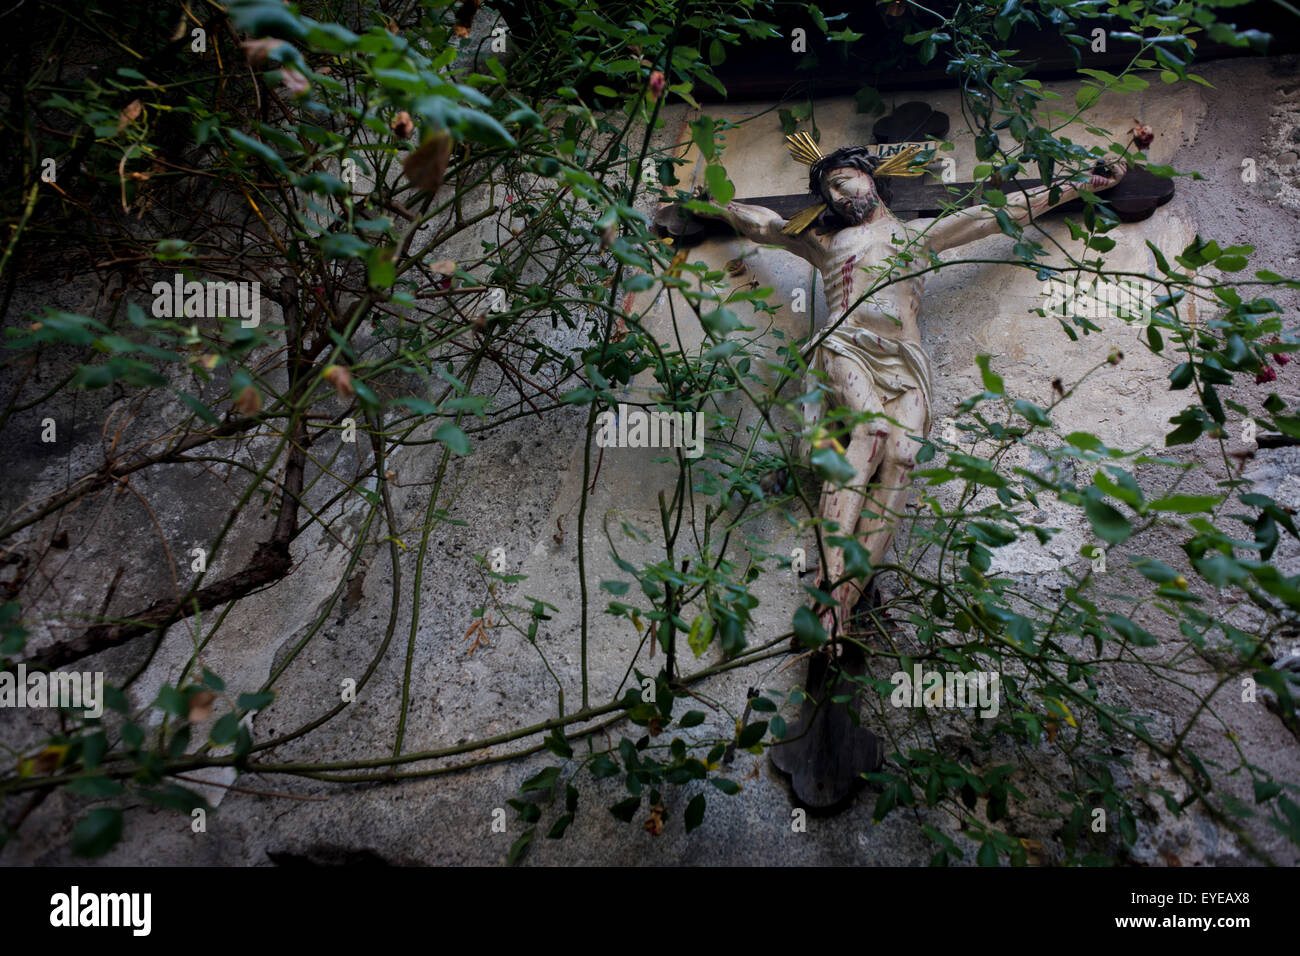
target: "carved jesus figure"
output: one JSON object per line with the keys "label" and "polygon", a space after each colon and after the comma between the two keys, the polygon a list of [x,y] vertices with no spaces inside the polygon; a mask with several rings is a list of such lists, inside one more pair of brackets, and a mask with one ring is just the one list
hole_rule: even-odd
{"label": "carved jesus figure", "polygon": [[[827,482],[818,505],[821,519],[837,524],[840,536],[852,534],[868,550],[873,568],[882,564],[904,502],[919,445],[911,436],[927,436],[931,423],[931,372],[917,326],[925,277],[911,274],[930,265],[929,252],[940,253],[1002,231],[991,206],[976,206],[934,219],[899,220],[889,210],[874,177],[878,161],[863,146],[838,149],[811,165],[809,187],[828,207],[807,229],[787,229],[788,221],[769,208],[730,201],[721,216],[741,234],[760,244],[779,246],[812,263],[822,275],[831,331],[822,338],[808,365],[825,373],[829,406],[878,414],[852,426],[845,454],[856,478],[839,488]],[[1061,184],[1058,203],[1050,203],[1048,185],[1006,197],[1005,212],[1014,220],[1023,224],[1086,190],[1104,190],[1120,182],[1127,165],[1115,162],[1106,175],[1092,174],[1083,184]],[[813,608],[833,640],[866,587],[849,578],[830,592],[838,606]],[[820,570],[820,588],[828,590],[845,575],[844,549],[828,546],[826,566]]]}

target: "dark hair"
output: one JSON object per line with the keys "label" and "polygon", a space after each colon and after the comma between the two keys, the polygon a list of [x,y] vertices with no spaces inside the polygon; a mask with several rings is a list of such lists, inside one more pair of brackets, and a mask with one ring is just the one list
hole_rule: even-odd
{"label": "dark hair", "polygon": [[876,178],[875,171],[881,160],[871,154],[862,146],[851,146],[837,149],[811,165],[809,179],[809,190],[815,196],[825,200],[824,179],[835,169],[846,168],[858,170],[871,176],[881,203],[888,207],[892,197],[890,187],[884,177]]}

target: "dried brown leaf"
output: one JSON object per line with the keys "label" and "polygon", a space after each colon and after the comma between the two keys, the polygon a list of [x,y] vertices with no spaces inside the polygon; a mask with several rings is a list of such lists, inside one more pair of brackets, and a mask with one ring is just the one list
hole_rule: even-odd
{"label": "dried brown leaf", "polygon": [[[457,36],[468,36],[468,27],[472,25],[473,18],[480,6],[481,0],[463,0],[457,11]],[[466,29],[464,34],[460,33],[461,28]]]}
{"label": "dried brown leaf", "polygon": [[197,723],[206,719],[211,715],[217,696],[212,690],[204,690],[195,694],[190,700],[188,718],[191,723]]}
{"label": "dried brown leaf", "polygon": [[662,834],[664,827],[663,815],[664,809],[663,804],[656,804],[651,809],[650,815],[643,827],[647,832],[656,837]]}
{"label": "dried brown leaf", "polygon": [[235,399],[234,406],[241,413],[249,416],[257,414],[262,409],[262,400],[259,390],[254,386],[250,385],[245,387]]}
{"label": "dried brown leaf", "polygon": [[298,71],[290,67],[283,67],[281,71],[281,82],[295,97],[304,95],[309,92],[311,85],[309,80]]}
{"label": "dried brown leaf", "polygon": [[408,181],[417,188],[436,194],[443,181],[450,155],[451,145],[451,135],[444,130],[436,133],[417,149],[406,156],[403,162],[403,171]]}
{"label": "dried brown leaf", "polygon": [[264,38],[246,40],[241,43],[241,47],[244,51],[246,59],[250,66],[257,68],[264,66],[267,62],[271,52],[279,46],[282,41],[274,39]]}
{"label": "dried brown leaf", "polygon": [[397,113],[390,124],[390,127],[396,136],[401,139],[409,139],[414,132],[415,126],[411,116],[407,111],[404,110]]}
{"label": "dried brown leaf", "polygon": [[323,378],[334,387],[339,397],[347,399],[352,397],[355,393],[350,372],[347,367],[339,365],[331,365],[324,368]]}
{"label": "dried brown leaf", "polygon": [[142,113],[143,109],[142,103],[138,98],[127,105],[119,114],[117,126],[119,133],[123,130],[131,123],[138,119]]}

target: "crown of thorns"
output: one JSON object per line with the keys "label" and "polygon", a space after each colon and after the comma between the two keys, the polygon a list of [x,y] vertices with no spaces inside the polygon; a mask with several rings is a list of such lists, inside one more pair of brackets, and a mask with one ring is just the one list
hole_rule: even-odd
{"label": "crown of thorns", "polygon": [[821,194],[824,177],[835,169],[848,168],[867,173],[874,179],[879,175],[879,168],[882,161],[860,146],[852,146],[838,149],[811,164],[809,168],[809,191],[815,194]]}

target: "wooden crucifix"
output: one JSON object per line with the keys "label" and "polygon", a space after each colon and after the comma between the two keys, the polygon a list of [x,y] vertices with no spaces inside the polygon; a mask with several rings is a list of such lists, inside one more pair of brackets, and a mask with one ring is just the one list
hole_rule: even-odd
{"label": "wooden crucifix", "polygon": [[[809,189],[819,201],[808,207],[808,196],[765,197],[728,203],[718,213],[689,215],[676,206],[665,206],[655,218],[661,230],[683,244],[703,238],[711,228],[732,229],[755,242],[780,247],[812,263],[821,273],[829,313],[828,325],[805,349],[825,413],[840,407],[855,416],[846,446],[815,430],[813,446],[835,445],[855,474],[844,484],[825,484],[818,508],[823,531],[853,538],[867,551],[872,568],[883,564],[898,515],[902,514],[916,454],[931,425],[931,374],[917,325],[925,278],[930,256],[1003,231],[999,216],[1025,224],[1076,199],[1080,191],[1110,191],[1109,200],[1133,219],[1145,217],[1173,191],[1167,180],[1143,180],[1116,197],[1129,179],[1124,161],[1097,167],[1079,181],[1052,188],[1025,181],[1009,186],[998,209],[971,201],[954,210],[949,196],[975,184],[931,185],[915,182],[925,172],[912,164],[921,142],[896,151],[850,145],[825,155],[806,132],[786,137],[793,158],[810,166]],[[846,573],[845,549],[828,544],[811,608],[827,638],[809,660],[804,711],[784,742],[772,749],[773,763],[791,775],[795,795],[806,807],[823,810],[846,804],[866,773],[877,769],[884,760],[883,742],[857,722],[857,681],[866,672],[864,649],[854,633],[852,609],[872,605],[874,588]],[[852,698],[848,709],[830,703],[841,694]],[[815,423],[816,400],[805,408],[805,417]],[[933,124],[919,132],[935,136]]]}
{"label": "wooden crucifix", "polygon": [[[909,147],[934,150],[950,129],[947,116],[920,101],[906,102],[873,125],[875,143],[865,148],[882,161],[905,153]],[[921,178],[925,170],[918,170],[916,175],[894,181],[888,208],[900,220],[940,216],[947,207],[977,205],[982,201],[976,182],[944,182],[932,176],[929,182]],[[1130,170],[1120,183],[1106,192],[1106,199],[1123,223],[1144,220],[1174,195],[1174,180],[1155,176],[1143,169]],[[655,230],[661,237],[672,237],[677,248],[688,247],[709,238],[732,233],[726,222],[683,215],[676,205],[663,206],[656,217]],[[741,198],[741,203],[766,207],[789,220],[808,206],[807,194]],[[1001,189],[1006,195],[1042,186],[1041,179],[1014,179]],[[1075,213],[1084,207],[1082,199],[1053,207],[1053,212]]]}

